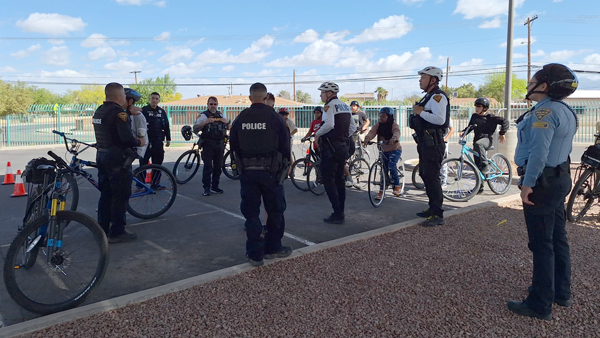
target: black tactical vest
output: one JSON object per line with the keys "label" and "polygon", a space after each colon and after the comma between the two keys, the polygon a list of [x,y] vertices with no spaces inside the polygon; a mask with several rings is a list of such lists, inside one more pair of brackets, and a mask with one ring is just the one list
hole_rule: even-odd
{"label": "black tactical vest", "polygon": [[409,121],[410,127],[416,131],[418,135],[422,133],[428,129],[440,129],[444,135],[445,134],[449,124],[450,118],[450,101],[447,96],[445,92],[438,87],[431,92],[426,94],[417,104],[424,107],[429,100],[435,95],[440,94],[446,97],[448,103],[446,109],[446,118],[444,124],[440,125],[436,125],[429,122],[425,120],[421,117],[417,115],[412,114],[410,118],[413,121]]}
{"label": "black tactical vest", "polygon": [[116,125],[117,114],[122,113],[126,113],[121,106],[113,102],[106,102],[98,108],[94,114],[92,122],[94,127],[95,136],[98,149],[108,149],[116,147],[126,147],[118,144],[120,139],[118,133]]}
{"label": "black tactical vest", "polygon": [[279,142],[278,134],[275,127],[277,115],[270,106],[261,105],[260,106],[247,108],[241,112],[237,119],[236,125],[239,125],[240,130],[237,130],[239,136],[240,158],[271,158],[275,156]]}
{"label": "black tactical vest", "polygon": [[[207,123],[202,129],[202,138],[215,141],[224,140],[227,130],[227,125],[222,122],[215,122],[213,123]],[[214,115],[210,111],[206,111],[202,113],[208,118],[222,118],[221,112],[217,111]]]}

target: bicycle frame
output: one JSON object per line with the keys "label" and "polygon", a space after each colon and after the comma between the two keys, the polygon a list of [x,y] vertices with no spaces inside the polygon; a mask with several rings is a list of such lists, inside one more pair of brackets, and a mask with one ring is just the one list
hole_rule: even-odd
{"label": "bicycle frame", "polygon": [[[479,157],[479,154],[471,148],[466,145],[466,141],[465,139],[467,135],[471,130],[467,130],[460,139],[458,143],[462,146],[461,151],[459,158],[458,158],[462,168],[462,163],[464,162],[466,157],[467,161],[470,162],[477,171],[478,174],[482,181],[490,180],[502,176],[502,170],[497,166],[495,162],[490,159],[488,159],[489,164],[496,170],[494,171],[500,172],[500,174],[491,174],[486,177],[479,169],[475,164],[474,157]],[[457,179],[459,180],[462,179],[462,170],[459,170]],[[471,158],[470,154],[475,155]]]}

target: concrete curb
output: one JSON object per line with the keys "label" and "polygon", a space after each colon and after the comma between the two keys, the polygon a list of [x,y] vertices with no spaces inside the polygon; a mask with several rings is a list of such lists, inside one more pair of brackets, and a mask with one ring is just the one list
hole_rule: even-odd
{"label": "concrete curb", "polygon": [[[248,263],[239,265],[193,277],[153,288],[87,305],[8,326],[0,329],[0,337],[11,337],[43,329],[55,325],[71,321],[91,315],[124,307],[130,304],[140,303],[144,301],[214,281],[219,279],[236,275],[255,268]],[[284,259],[291,259],[332,247],[370,238],[420,224],[424,219],[418,218],[365,232],[305,247],[295,250],[291,256]],[[445,217],[455,216],[481,208],[494,206],[518,200],[521,195],[515,194],[463,208],[445,211]],[[265,259],[265,265],[273,264],[283,259],[269,261]]]}

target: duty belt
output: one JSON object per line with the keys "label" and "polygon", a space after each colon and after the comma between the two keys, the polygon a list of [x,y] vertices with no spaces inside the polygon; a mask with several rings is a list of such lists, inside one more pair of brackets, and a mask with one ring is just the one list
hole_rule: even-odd
{"label": "duty belt", "polygon": [[263,170],[270,171],[273,159],[271,158],[241,158],[242,162],[243,170]]}

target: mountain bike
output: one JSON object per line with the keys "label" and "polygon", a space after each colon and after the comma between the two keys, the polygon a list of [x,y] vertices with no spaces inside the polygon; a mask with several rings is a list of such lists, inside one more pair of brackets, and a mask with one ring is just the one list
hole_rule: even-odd
{"label": "mountain bike", "polygon": [[304,138],[300,141],[303,143],[307,141],[309,142],[305,157],[295,160],[292,165],[290,172],[289,177],[293,185],[298,189],[302,191],[310,191],[309,184],[307,179],[309,170],[315,163],[319,162],[319,158],[313,144],[314,140],[314,136],[310,136],[310,137],[306,139]]}
{"label": "mountain bike", "polygon": [[[391,179],[389,172],[388,167],[384,165],[384,160],[386,156],[381,147],[389,141],[379,141],[377,144],[379,154],[378,158],[369,170],[368,181],[368,193],[371,204],[375,207],[380,206],[384,199],[388,188],[392,186]],[[400,182],[401,194],[405,193],[405,169],[404,162],[400,156],[396,170],[398,171]],[[376,143],[371,141],[367,144],[374,144]]]}
{"label": "mountain bike", "polygon": [[43,183],[36,187],[35,194],[29,201],[25,216],[17,234],[6,254],[3,271],[4,281],[8,293],[15,302],[29,311],[41,314],[48,314],[69,309],[78,306],[89,296],[102,280],[106,272],[108,261],[108,242],[104,231],[94,219],[81,213],[65,210],[66,198],[63,188],[63,176],[68,173],[75,174],[74,170],[50,150],[49,155],[56,160],[56,165],[42,164],[33,169],[37,174],[43,176]]}
{"label": "mountain bike", "polygon": [[473,126],[468,126],[458,142],[462,147],[459,158],[451,158],[443,161],[440,175],[442,187],[443,196],[449,200],[454,201],[468,201],[479,192],[482,182],[487,182],[489,187],[494,193],[499,195],[504,194],[508,191],[512,182],[512,166],[504,154],[497,153],[488,159],[489,165],[489,171],[485,175],[479,170],[470,154],[476,156],[480,156],[476,152],[467,146],[465,138],[469,132],[473,130]]}
{"label": "mountain bike", "polygon": [[577,222],[581,220],[589,210],[596,200],[600,200],[600,134],[595,134],[595,140],[594,145],[588,147],[582,156],[580,164],[576,170],[574,177],[575,183],[568,200],[566,209],[567,219],[572,222]]}
{"label": "mountain bike", "polygon": [[[177,195],[177,185],[174,175],[166,168],[160,165],[154,164],[147,164],[138,167],[133,171],[132,192],[128,201],[127,210],[132,216],[142,219],[146,219],[158,217],[168,211],[173,204]],[[90,148],[95,148],[97,144],[90,144],[66,137],[65,133],[54,131],[52,132],[63,137],[68,152],[73,155],[70,164],[66,164],[63,159],[59,157],[62,162],[72,170],[68,174],[78,178],[83,178],[90,182],[93,186],[100,190],[98,183],[94,180],[92,174],[84,170],[84,166],[98,168],[97,162],[81,160],[77,156]],[[77,187],[77,181],[69,186],[73,201],[78,201],[79,197],[79,191]],[[81,145],[86,147],[79,151]]]}
{"label": "mountain bike", "polygon": [[355,149],[354,153],[351,157],[348,162],[351,163],[356,160],[363,159],[370,165],[371,161],[370,154],[366,147],[364,147],[362,143],[359,135],[360,135],[358,131],[357,131],[353,133],[352,138],[355,144]]}

